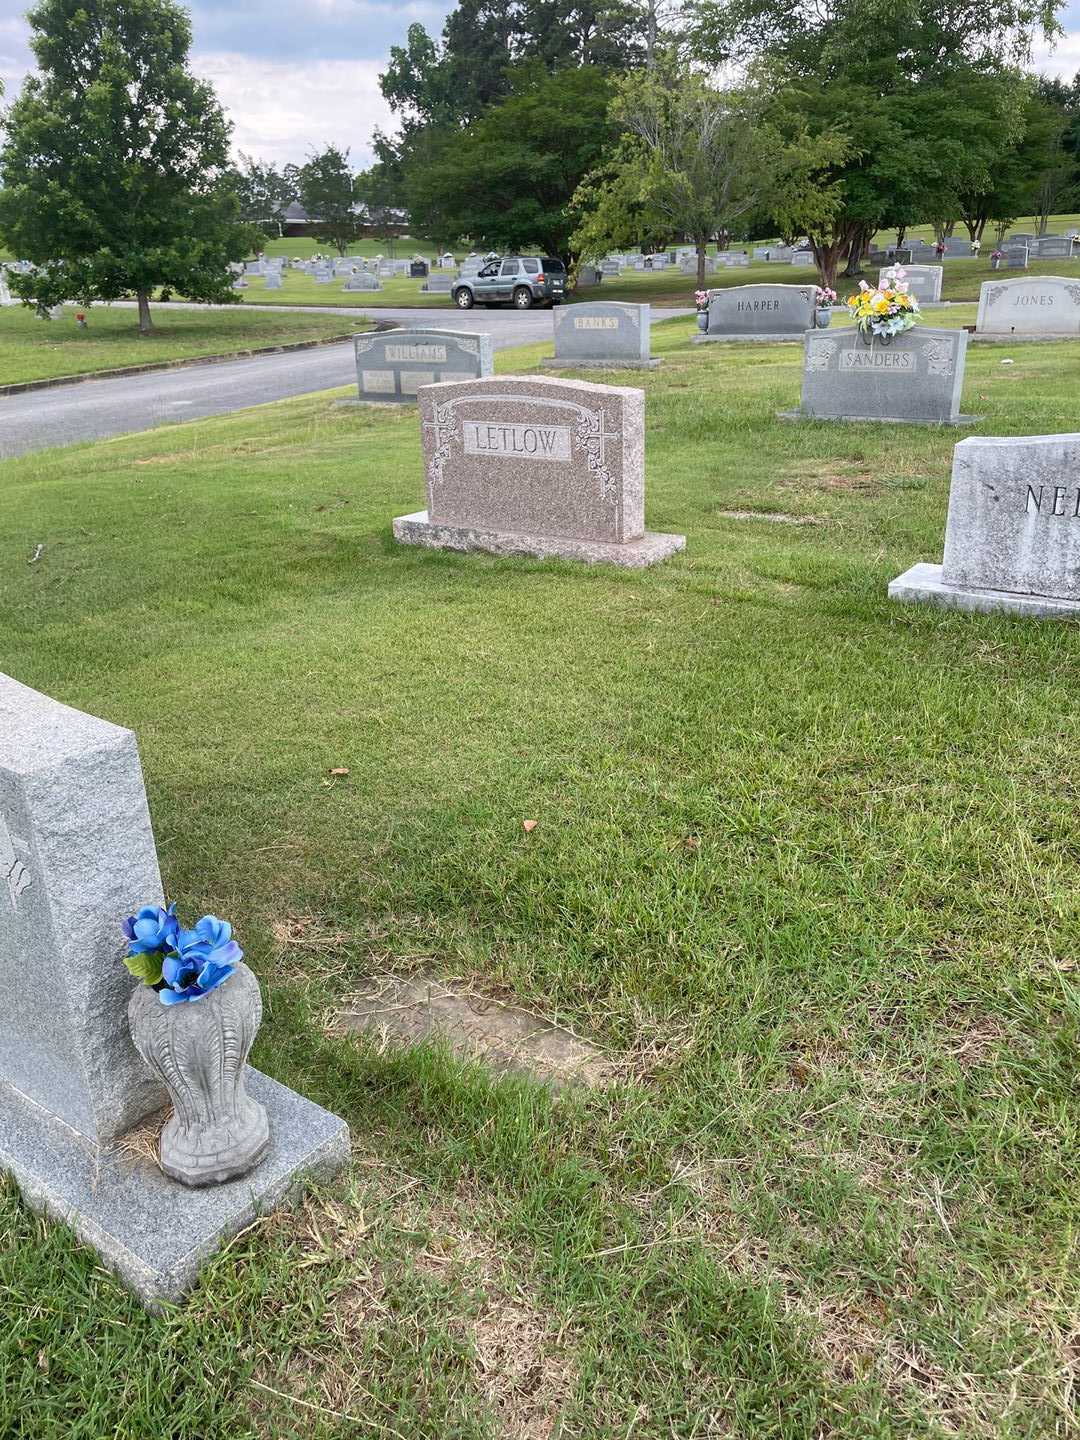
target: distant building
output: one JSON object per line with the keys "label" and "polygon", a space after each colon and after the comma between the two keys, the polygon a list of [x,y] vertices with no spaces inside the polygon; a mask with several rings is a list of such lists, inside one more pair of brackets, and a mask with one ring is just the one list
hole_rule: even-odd
{"label": "distant building", "polygon": [[[382,235],[387,234],[401,235],[409,233],[409,221],[405,211],[392,211],[390,220],[381,222],[377,227],[371,224],[366,205],[358,205],[354,207],[361,233]],[[299,202],[293,201],[284,212],[282,232],[285,237],[306,237],[313,234],[319,223],[317,217],[312,217]]]}

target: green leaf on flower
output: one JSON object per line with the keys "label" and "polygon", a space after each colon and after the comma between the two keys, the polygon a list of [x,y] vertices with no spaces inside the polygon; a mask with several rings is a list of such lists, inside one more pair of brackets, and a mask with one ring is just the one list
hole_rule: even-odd
{"label": "green leaf on flower", "polygon": [[130,973],[150,986],[156,985],[162,981],[162,968],[163,956],[161,952],[152,952],[126,956],[124,962]]}

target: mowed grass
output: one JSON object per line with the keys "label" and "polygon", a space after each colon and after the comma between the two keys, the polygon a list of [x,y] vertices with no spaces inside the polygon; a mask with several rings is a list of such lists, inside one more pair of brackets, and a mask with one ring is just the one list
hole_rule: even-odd
{"label": "mowed grass", "polygon": [[[692,346],[685,319],[656,328],[661,370],[647,374],[647,524],[688,534],[686,555],[645,574],[397,548],[389,522],[424,503],[416,410],[335,408],[328,394],[118,441],[5,462],[0,480],[0,668],[34,687],[137,730],[168,891],[187,912],[230,915],[265,990],[266,1016],[255,1063],[349,1118],[356,1148],[346,1183],[238,1238],[210,1267],[186,1309],[150,1319],[59,1228],[42,1224],[10,1192],[0,1200],[0,1433],[15,1440],[244,1440],[248,1437],[667,1440],[891,1440],[951,1436],[1043,1440],[1077,1435],[1077,857],[1078,648],[1075,626],[894,607],[885,585],[915,560],[940,558],[954,431],[776,422],[799,399],[799,348]],[[456,1064],[438,1049],[398,1049],[336,1036],[333,1015],[366,977],[419,971],[467,979],[482,994],[520,1000],[605,1046],[623,1079],[608,1091],[558,1096]],[[971,351],[963,406],[999,436],[1075,429],[1080,343]],[[530,368],[537,348],[497,357],[503,372]]]}
{"label": "mowed grass", "polygon": [[256,348],[349,335],[359,324],[348,317],[262,312],[240,308],[199,311],[153,308],[154,334],[141,338],[135,309],[96,306],[87,311],[87,328],[82,330],[75,319],[80,307],[66,306],[61,319],[39,320],[32,310],[20,306],[0,309],[0,385],[78,375],[143,364],[238,352]]}

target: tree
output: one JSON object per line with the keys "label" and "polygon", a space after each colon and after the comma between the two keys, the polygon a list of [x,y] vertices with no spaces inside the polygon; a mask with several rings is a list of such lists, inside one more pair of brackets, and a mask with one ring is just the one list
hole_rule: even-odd
{"label": "tree", "polygon": [[286,209],[297,197],[296,185],[272,166],[241,153],[238,166],[230,172],[230,179],[238,200],[240,216],[245,222],[257,226],[268,236],[282,236]]}
{"label": "tree", "polygon": [[536,246],[551,254],[567,254],[573,223],[569,204],[583,176],[595,166],[614,132],[606,116],[611,86],[605,73],[590,67],[573,68],[550,75],[536,64],[517,68],[512,77],[513,93],[463,130],[432,127],[412,137],[406,167],[405,197],[415,232],[441,237],[451,242],[468,236],[475,245],[512,250]]}
{"label": "tree", "polygon": [[372,140],[377,160],[369,169],[357,175],[355,181],[355,196],[365,209],[367,220],[380,238],[387,242],[392,242],[398,220],[405,207],[403,174],[398,153],[393,142],[377,130]]}
{"label": "tree", "polygon": [[348,162],[348,150],[343,151],[330,144],[325,150],[311,155],[307,163],[299,168],[299,200],[315,225],[314,233],[317,239],[333,245],[341,256],[346,254],[349,245],[359,234],[360,224],[356,210],[357,200],[355,180]]}
{"label": "tree", "polygon": [[750,90],[717,90],[702,77],[670,62],[655,69],[634,72],[618,80],[609,118],[621,132],[620,143],[599,170],[587,177],[573,201],[582,217],[574,236],[574,247],[592,259],[619,245],[632,243],[645,232],[689,236],[697,246],[698,284],[704,287],[707,243],[720,230],[728,230],[757,206],[768,186],[773,149],[760,121],[760,99]]}
{"label": "tree", "polygon": [[208,303],[234,300],[229,265],[251,252],[253,232],[239,220],[237,200],[226,175],[229,127],[211,88],[189,72],[190,26],[186,12],[170,0],[42,0],[28,15],[38,68],[7,115],[6,141],[0,154],[0,237],[12,252],[37,264],[36,273],[11,277],[11,287],[25,299],[47,307],[71,298],[85,304],[136,293],[141,334],[151,332],[150,294],[161,286]]}

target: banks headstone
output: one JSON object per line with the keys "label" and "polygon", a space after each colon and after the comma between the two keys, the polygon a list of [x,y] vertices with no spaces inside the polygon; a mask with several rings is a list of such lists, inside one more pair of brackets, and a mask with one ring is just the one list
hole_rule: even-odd
{"label": "banks headstone", "polygon": [[889,585],[890,599],[983,612],[1003,611],[1038,617],[1080,618],[1080,433],[1014,438],[965,438],[955,449],[942,565],[918,563]]}
{"label": "banks headstone", "polygon": [[651,358],[650,343],[651,315],[650,306],[615,302],[590,301],[555,309],[553,313],[555,356],[541,359],[541,364],[548,368],[656,368],[660,362]]}
{"label": "banks headstone", "polygon": [[427,387],[419,392],[428,509],[394,520],[394,534],[401,543],[456,550],[608,562],[634,569],[660,561],[684,547],[685,536],[646,532],[644,524],[644,393],[638,389],[532,377],[503,377]]}
{"label": "banks headstone", "polygon": [[876,420],[923,424],[970,424],[976,419],[959,413],[968,338],[967,332],[917,326],[884,343],[877,337],[868,345],[855,326],[833,331],[816,331],[806,335],[801,408],[784,416],[791,419]]}
{"label": "banks headstone", "polygon": [[66,1222],[149,1307],[180,1298],[219,1244],[291,1192],[301,1171],[329,1175],[348,1158],[348,1131],[343,1122],[256,1071],[248,1071],[248,1091],[268,1109],[272,1135],[269,1153],[246,1178],[206,1190],[189,1190],[167,1179],[154,1162],[136,1158],[117,1142],[168,1103],[165,1093],[141,1061],[129,1036],[127,1002],[136,983],[123,965],[122,920],[143,905],[162,903],[161,881],[135,739],[130,731],[71,709],[0,674],[0,957],[5,962],[4,999],[0,1011],[0,1170],[11,1174],[30,1205]]}
{"label": "banks headstone", "polygon": [[746,340],[801,340],[805,331],[813,326],[817,287],[785,284],[752,284],[710,291],[708,307],[708,331],[694,337],[695,342]]}

